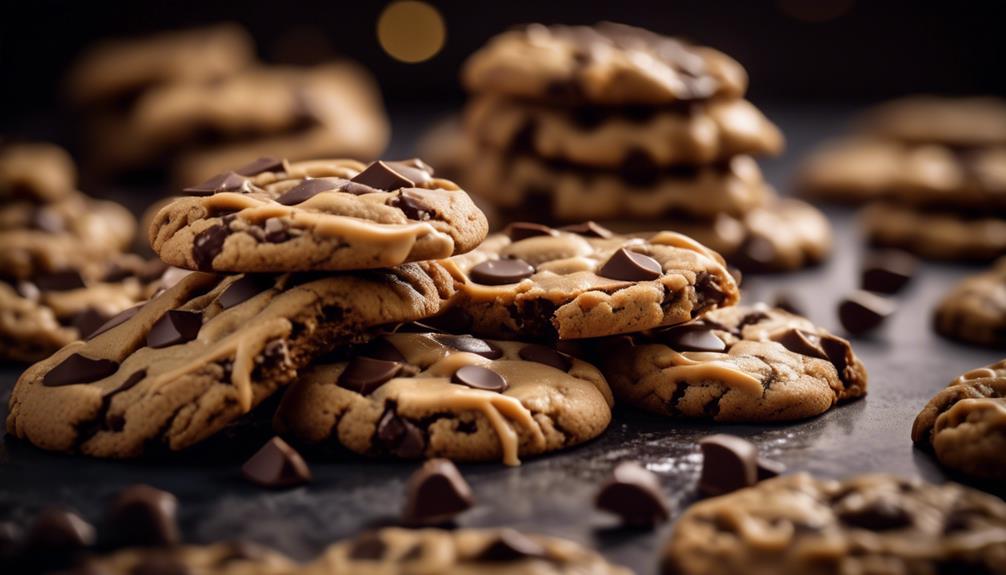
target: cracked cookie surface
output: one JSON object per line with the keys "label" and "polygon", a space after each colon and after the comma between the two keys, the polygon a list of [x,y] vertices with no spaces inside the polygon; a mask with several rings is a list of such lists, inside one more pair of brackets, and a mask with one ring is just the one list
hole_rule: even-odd
{"label": "cracked cookie surface", "polygon": [[1006,259],[1000,259],[987,271],[967,277],[955,285],[939,302],[934,312],[933,323],[935,330],[944,336],[963,341],[1006,349]]}

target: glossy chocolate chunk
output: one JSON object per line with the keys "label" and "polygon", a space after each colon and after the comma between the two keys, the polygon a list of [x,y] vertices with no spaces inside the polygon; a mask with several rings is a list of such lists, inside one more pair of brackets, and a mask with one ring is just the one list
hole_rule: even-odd
{"label": "glossy chocolate chunk", "polygon": [[107,359],[94,359],[86,357],[77,352],[69,356],[45,375],[42,381],[43,385],[53,387],[94,382],[114,374],[119,367],[117,362]]}
{"label": "glossy chocolate chunk", "polygon": [[419,192],[415,190],[406,189],[401,192],[399,196],[392,201],[389,205],[399,208],[410,220],[423,221],[430,219],[434,209],[426,203]]}
{"label": "glossy chocolate chunk", "polygon": [[600,269],[597,273],[601,276],[612,279],[628,281],[642,281],[658,279],[662,274],[662,269],[660,263],[648,256],[622,248],[619,248]]}
{"label": "glossy chocolate chunk", "polygon": [[897,293],[907,285],[913,276],[917,265],[917,260],[913,257],[906,253],[897,251],[890,251],[874,254],[868,258],[862,271],[861,280],[861,288],[869,291],[887,294]]}
{"label": "glossy chocolate chunk", "polygon": [[458,369],[450,380],[454,383],[477,389],[501,393],[508,388],[508,383],[501,375],[487,368],[474,365],[467,365]]}
{"label": "glossy chocolate chunk", "polygon": [[417,182],[407,177],[402,173],[406,170],[395,170],[396,167],[401,168],[401,166],[394,166],[392,162],[376,161],[371,164],[365,169],[350,180],[380,190],[391,191],[403,188],[414,188]]}
{"label": "glossy chocolate chunk", "polygon": [[208,228],[195,236],[192,254],[199,270],[208,271],[212,270],[213,261],[222,250],[226,238],[231,234],[228,225],[218,224]]}
{"label": "glossy chocolate chunk", "polygon": [[272,157],[261,157],[256,160],[249,163],[235,170],[238,175],[249,177],[268,172],[281,172],[285,171],[284,159]]}
{"label": "glossy chocolate chunk", "polygon": [[377,438],[381,445],[397,457],[412,459],[421,457],[425,450],[426,442],[422,432],[419,428],[410,422],[397,416],[393,411],[388,410],[378,422],[377,431]]}
{"label": "glossy chocolate chunk", "polygon": [[340,376],[338,382],[339,386],[364,395],[369,395],[385,383],[396,376],[402,371],[403,364],[396,361],[387,361],[365,357],[356,357],[348,364]]}
{"label": "glossy chocolate chunk", "polygon": [[407,362],[406,358],[391,342],[384,338],[380,338],[367,345],[360,353],[361,356],[387,362],[395,362],[403,364]]}
{"label": "glossy chocolate chunk", "polygon": [[595,499],[595,503],[598,508],[619,516],[624,524],[628,526],[650,528],[668,520],[670,515],[668,504],[656,476],[651,472],[634,462],[625,462],[616,466],[610,479],[602,486]]}
{"label": "glossy chocolate chunk", "polygon": [[512,242],[515,242],[532,237],[547,236],[554,236],[557,234],[556,230],[544,225],[540,224],[525,222],[515,222],[506,227],[505,232]]}
{"label": "glossy chocolate chunk", "polygon": [[108,509],[106,524],[114,531],[117,543],[126,546],[156,546],[177,544],[180,540],[180,536],[176,518],[178,502],[173,494],[146,485],[138,484],[127,487],[118,493]]}
{"label": "glossy chocolate chunk", "polygon": [[406,486],[406,500],[403,512],[403,518],[408,524],[437,525],[444,524],[460,513],[472,507],[475,502],[470,488],[455,465],[448,459],[431,459],[421,466],[410,478]]}
{"label": "glossy chocolate chunk", "polygon": [[222,309],[226,310],[238,305],[271,288],[275,285],[275,280],[274,276],[255,274],[247,274],[229,285],[219,297],[217,300]]}
{"label": "glossy chocolate chunk", "polygon": [[873,531],[885,531],[909,527],[913,522],[911,514],[892,497],[877,497],[867,498],[855,492],[846,496],[835,505],[836,514],[841,521],[847,525]]}
{"label": "glossy chocolate chunk", "polygon": [[91,339],[115,327],[124,323],[129,319],[137,314],[143,306],[145,304],[139,304],[122,311],[108,320],[90,334],[86,339]]}
{"label": "glossy chocolate chunk", "polygon": [[76,315],[73,319],[73,326],[76,328],[81,339],[86,339],[95,332],[107,322],[109,318],[95,308],[87,308],[86,310]]}
{"label": "glossy chocolate chunk", "polygon": [[58,234],[66,231],[66,222],[62,215],[54,209],[47,207],[39,207],[34,210],[31,217],[30,224],[32,228],[52,234]]}
{"label": "glossy chocolate chunk", "polygon": [[771,339],[779,343],[791,352],[811,357],[822,359],[827,359],[827,356],[821,346],[819,337],[815,334],[802,330],[792,328],[782,332],[771,336]]}
{"label": "glossy chocolate chunk", "polygon": [[147,347],[156,348],[162,348],[187,342],[196,338],[202,326],[203,317],[201,311],[177,310],[168,310],[152,327],[146,338]]}
{"label": "glossy chocolate chunk", "polygon": [[850,383],[849,379],[850,375],[846,373],[851,359],[853,355],[850,343],[846,340],[832,335],[827,335],[820,338],[820,344],[828,359],[835,367],[841,380],[848,387]]}
{"label": "glossy chocolate chunk", "polygon": [[227,172],[213,177],[202,183],[195,186],[184,188],[183,193],[187,195],[200,196],[207,196],[222,192],[243,191],[247,191],[249,187],[247,178],[234,172]]}
{"label": "glossy chocolate chunk", "polygon": [[96,539],[95,528],[74,512],[58,508],[47,508],[38,515],[27,533],[25,540],[25,548],[32,553],[45,553],[62,554],[71,553],[93,545]]}
{"label": "glossy chocolate chunk", "polygon": [[499,348],[484,340],[468,335],[436,334],[432,336],[435,340],[444,345],[459,351],[477,354],[490,359],[497,359],[502,357],[503,352]]}
{"label": "glossy chocolate chunk", "polygon": [[534,267],[522,260],[516,259],[500,259],[483,261],[470,269],[469,276],[473,282],[484,285],[503,285],[517,283],[529,277],[535,273]]}
{"label": "glossy chocolate chunk", "polygon": [[703,455],[703,463],[699,483],[699,489],[704,495],[715,496],[724,494],[757,484],[758,478],[758,457],[757,448],[751,443],[739,437],[721,434],[706,437],[699,442]]}
{"label": "glossy chocolate chunk", "polygon": [[567,373],[572,366],[572,360],[566,355],[546,346],[538,344],[528,344],[521,348],[518,353],[520,358],[524,360],[544,364],[553,367]]}
{"label": "glossy chocolate chunk", "polygon": [[400,174],[418,184],[422,184],[431,180],[434,173],[434,169],[423,161],[417,158],[412,158],[407,160],[393,161],[386,162],[389,166]]}
{"label": "glossy chocolate chunk", "polygon": [[569,225],[559,228],[560,230],[584,236],[605,239],[609,238],[613,236],[613,232],[603,227],[592,221],[588,221],[578,224]]}
{"label": "glossy chocolate chunk", "polygon": [[839,303],[838,310],[838,316],[844,328],[853,335],[859,335],[867,333],[876,329],[895,311],[895,304],[891,301],[866,291],[859,290],[853,293]]}
{"label": "glossy chocolate chunk", "polygon": [[348,558],[359,561],[375,561],[383,558],[387,550],[387,546],[377,533],[370,533],[362,534],[354,540],[348,552]]}
{"label": "glossy chocolate chunk", "polygon": [[511,529],[503,529],[498,537],[491,542],[475,557],[475,561],[490,562],[511,562],[534,558],[541,558],[547,556],[544,547],[535,541]]}
{"label": "glossy chocolate chunk", "polygon": [[70,269],[72,270],[64,270],[38,276],[33,279],[34,283],[42,292],[57,291],[67,291],[87,287],[79,271]]}
{"label": "glossy chocolate chunk", "polygon": [[241,469],[242,475],[248,480],[263,487],[272,488],[287,488],[302,485],[311,481],[312,477],[310,470],[300,454],[284,441],[277,436],[270,440],[243,465]]}
{"label": "glossy chocolate chunk", "polygon": [[311,198],[320,193],[331,190],[338,189],[345,180],[326,178],[308,178],[292,188],[275,200],[277,203],[288,206],[299,204]]}
{"label": "glossy chocolate chunk", "polygon": [[668,346],[676,351],[721,352],[726,351],[726,345],[713,331],[713,327],[700,323],[692,323],[678,326],[656,332],[659,339]]}

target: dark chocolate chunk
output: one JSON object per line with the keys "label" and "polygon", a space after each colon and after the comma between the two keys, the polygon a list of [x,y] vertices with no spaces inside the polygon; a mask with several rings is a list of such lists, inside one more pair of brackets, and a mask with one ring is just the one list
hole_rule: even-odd
{"label": "dark chocolate chunk", "polygon": [[32,228],[52,234],[58,234],[66,231],[66,223],[62,215],[54,209],[49,207],[39,207],[33,211],[30,224]]}
{"label": "dark chocolate chunk", "polygon": [[889,294],[897,293],[912,279],[917,265],[917,260],[906,253],[897,251],[891,251],[874,254],[869,257],[862,271],[861,280],[861,287],[867,291]]}
{"label": "dark chocolate chunk", "polygon": [[110,319],[101,312],[94,308],[88,308],[73,318],[73,326],[76,328],[81,339],[86,339],[104,325]]}
{"label": "dark chocolate chunk", "polygon": [[387,546],[377,533],[369,532],[358,536],[353,542],[348,552],[349,558],[353,560],[374,561],[382,559],[387,551]]}
{"label": "dark chocolate chunk", "polygon": [[546,551],[543,546],[531,539],[511,529],[505,529],[500,532],[499,536],[483,548],[474,559],[475,561],[492,562],[510,562],[528,559],[546,557]]}
{"label": "dark chocolate chunk", "polygon": [[786,466],[780,462],[768,459],[760,458],[757,463],[757,479],[759,482],[776,477],[784,473],[786,469]]}
{"label": "dark chocolate chunk", "polygon": [[[416,182],[402,174],[401,165],[393,166],[393,162],[376,161],[371,164],[365,169],[350,180],[380,190],[391,191],[403,188],[410,188],[415,187]],[[395,170],[396,166],[401,170]]]}
{"label": "dark chocolate chunk", "polygon": [[184,188],[183,193],[187,195],[200,196],[214,195],[215,193],[237,191],[248,191],[250,185],[245,177],[234,172],[227,172],[215,176],[202,183],[195,186]]}
{"label": "dark chocolate chunk", "polygon": [[246,479],[263,487],[272,488],[285,488],[298,486],[309,482],[313,478],[310,470],[300,454],[279,437],[275,437],[270,440],[243,465],[241,469],[243,475]]}
{"label": "dark chocolate chunk", "polygon": [[152,348],[162,348],[187,342],[196,338],[202,326],[203,317],[202,312],[176,309],[167,311],[163,316],[154,323],[146,338],[146,345]]}
{"label": "dark chocolate chunk", "polygon": [[520,358],[524,360],[544,364],[555,368],[567,373],[572,366],[572,360],[566,355],[546,346],[537,344],[528,344],[521,348],[519,352]]}
{"label": "dark chocolate chunk", "polygon": [[841,521],[847,525],[873,531],[885,531],[909,527],[913,522],[912,515],[892,497],[880,497],[866,498],[856,493],[851,493],[836,504],[835,509],[836,514]]}
{"label": "dark chocolate chunk", "polygon": [[217,300],[222,309],[226,310],[238,305],[271,288],[275,285],[275,278],[269,275],[253,274],[245,274],[244,276],[230,284],[219,297]]}
{"label": "dark chocolate chunk", "polygon": [[588,221],[578,224],[568,225],[560,228],[560,230],[588,237],[592,237],[606,239],[612,237],[614,233],[592,221]]}
{"label": "dark chocolate chunk", "polygon": [[387,410],[378,423],[377,430],[377,441],[396,456],[409,459],[421,458],[425,450],[426,442],[422,432],[419,428],[410,422],[399,417],[391,410]]}
{"label": "dark chocolate chunk", "polygon": [[783,332],[772,335],[770,339],[779,343],[791,352],[811,357],[822,359],[828,359],[820,343],[820,337],[813,333],[802,330],[792,328]]}
{"label": "dark chocolate chunk", "polygon": [[306,178],[300,183],[289,190],[275,200],[278,203],[287,206],[299,204],[311,198],[320,193],[339,188],[341,184],[345,183],[345,180],[326,178]]}
{"label": "dark chocolate chunk", "polygon": [[529,277],[535,273],[534,267],[521,259],[498,259],[484,261],[474,266],[469,273],[470,278],[476,283],[484,285],[503,285],[517,283]]}
{"label": "dark chocolate chunk", "polygon": [[701,439],[700,444],[703,455],[703,462],[699,485],[700,490],[704,495],[717,496],[757,484],[758,477],[758,457],[757,448],[751,443],[739,437],[722,434],[718,434]]}
{"label": "dark chocolate chunk", "polygon": [[420,192],[412,189],[406,189],[401,192],[398,197],[393,199],[389,205],[399,208],[404,213],[406,217],[412,220],[421,221],[429,220],[435,212],[433,208],[425,202]]}
{"label": "dark chocolate chunk", "polygon": [[284,160],[279,158],[271,157],[261,157],[233,171],[240,176],[250,177],[267,172],[281,172],[285,171]]}
{"label": "dark chocolate chunk", "polygon": [[676,351],[721,352],[726,351],[726,343],[713,333],[713,328],[702,323],[692,323],[672,327],[658,332],[659,339],[668,346]]}
{"label": "dark chocolate chunk", "polygon": [[58,508],[47,508],[38,515],[28,532],[25,541],[25,547],[32,553],[41,553],[64,554],[73,553],[94,544],[96,537],[94,528],[74,512]]}
{"label": "dark chocolate chunk", "polygon": [[820,343],[823,350],[828,359],[835,367],[842,382],[848,387],[850,374],[846,373],[851,359],[853,355],[850,343],[846,340],[832,335],[825,335],[820,338]]}
{"label": "dark chocolate chunk", "polygon": [[33,280],[36,286],[43,292],[52,291],[67,291],[87,287],[79,271],[70,269],[37,276]]}
{"label": "dark chocolate chunk", "polygon": [[91,334],[87,336],[87,339],[91,339],[125,322],[138,313],[144,304],[140,304],[126,309],[114,316],[92,332]]}
{"label": "dark chocolate chunk", "polygon": [[838,316],[844,328],[853,335],[860,335],[877,329],[895,310],[894,302],[866,291],[859,290],[851,294],[840,302],[838,308]]}
{"label": "dark chocolate chunk", "polygon": [[484,340],[468,335],[458,335],[436,334],[432,336],[435,340],[444,345],[463,352],[473,353],[491,359],[497,359],[502,357],[503,352],[499,348]]}
{"label": "dark chocolate chunk", "polygon": [[487,368],[474,365],[467,365],[458,369],[450,380],[454,383],[467,386],[476,389],[491,391],[501,393],[508,388],[508,383],[501,375]]}
{"label": "dark chocolate chunk", "polygon": [[360,353],[361,356],[387,362],[397,362],[403,364],[407,362],[406,357],[391,342],[384,338],[380,338],[367,345]]}
{"label": "dark chocolate chunk", "polygon": [[780,292],[775,295],[773,307],[780,309],[794,315],[805,316],[801,306],[796,298],[793,294],[786,292]]}
{"label": "dark chocolate chunk", "polygon": [[595,499],[595,504],[598,508],[618,515],[624,524],[628,526],[650,528],[669,519],[670,511],[658,480],[652,472],[633,462],[625,462],[616,466],[610,479],[602,486]]}
{"label": "dark chocolate chunk", "polygon": [[513,243],[531,237],[546,236],[554,236],[558,233],[553,229],[547,226],[540,224],[525,222],[515,222],[506,227],[505,232]]}
{"label": "dark chocolate chunk", "polygon": [[92,359],[75,352],[69,356],[45,375],[42,382],[46,386],[53,387],[94,382],[114,374],[118,368],[118,363],[108,359]]}
{"label": "dark chocolate chunk", "polygon": [[720,287],[716,278],[710,273],[703,271],[696,275],[695,290],[699,298],[700,307],[706,307],[711,302],[717,305],[721,305],[726,299],[726,295]]}
{"label": "dark chocolate chunk", "polygon": [[412,158],[407,160],[393,161],[385,162],[392,168],[399,173],[417,184],[421,184],[430,181],[434,173],[434,169],[423,161],[417,158]]}
{"label": "dark chocolate chunk", "polygon": [[178,503],[176,497],[170,493],[145,485],[140,484],[127,487],[118,493],[108,509],[107,524],[115,531],[117,543],[127,546],[156,546],[177,544],[180,540],[179,530],[176,519]]}
{"label": "dark chocolate chunk", "polygon": [[662,268],[659,262],[648,256],[622,248],[619,248],[600,269],[597,273],[603,277],[619,280],[632,281],[642,281],[658,279],[662,274]]}
{"label": "dark chocolate chunk", "polygon": [[203,271],[211,271],[212,267],[213,261],[221,252],[226,239],[230,234],[229,226],[222,224],[217,224],[206,229],[195,236],[192,254],[198,268]]}
{"label": "dark chocolate chunk", "polygon": [[410,478],[406,487],[406,500],[403,512],[403,519],[409,524],[441,525],[447,522],[460,513],[472,507],[474,499],[470,488],[455,465],[447,459],[431,459],[421,466]]}
{"label": "dark chocolate chunk", "polygon": [[140,369],[131,374],[118,386],[112,390],[106,392],[106,397],[109,395],[125,391],[132,388],[146,377],[147,371],[146,369]]}
{"label": "dark chocolate chunk", "polygon": [[339,386],[364,395],[369,395],[385,383],[396,376],[402,371],[403,365],[396,361],[387,361],[365,357],[358,357],[351,360],[340,376],[338,382]]}

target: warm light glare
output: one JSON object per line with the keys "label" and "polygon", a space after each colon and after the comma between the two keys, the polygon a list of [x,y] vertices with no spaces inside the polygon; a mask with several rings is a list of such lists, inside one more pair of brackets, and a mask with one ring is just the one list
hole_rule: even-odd
{"label": "warm light glare", "polygon": [[384,51],[397,60],[409,63],[416,63],[426,61],[438,53],[444,45],[446,30],[442,16],[434,7],[424,2],[409,0],[392,2],[382,11],[377,24],[377,33],[379,42]]}

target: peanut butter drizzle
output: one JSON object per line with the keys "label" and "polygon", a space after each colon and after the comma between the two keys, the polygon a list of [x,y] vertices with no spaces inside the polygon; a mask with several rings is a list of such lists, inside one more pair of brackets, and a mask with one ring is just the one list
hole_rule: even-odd
{"label": "peanut butter drizzle", "polygon": [[972,414],[983,413],[986,417],[992,418],[991,425],[1006,426],[1006,399],[982,398],[966,398],[957,402],[948,410],[939,416],[934,427],[936,432],[949,427],[955,427],[967,421]]}
{"label": "peanut butter drizzle", "polygon": [[[700,360],[692,359],[679,352],[668,348],[666,352],[666,358],[670,360],[668,364],[659,366],[670,379],[681,378],[685,379],[694,378],[722,381],[729,386],[749,394],[761,396],[764,391],[761,381],[754,377],[737,369],[730,365],[717,359],[706,359]],[[730,357],[726,354],[713,354],[703,351],[703,356],[711,356],[719,358]]]}

